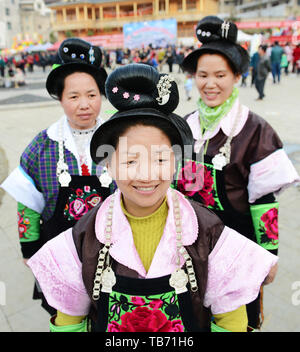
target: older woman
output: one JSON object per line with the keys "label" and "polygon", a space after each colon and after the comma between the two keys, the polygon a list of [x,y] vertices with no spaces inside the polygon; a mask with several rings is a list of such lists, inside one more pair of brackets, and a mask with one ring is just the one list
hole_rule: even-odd
{"label": "older woman", "polygon": [[[59,100],[65,114],[60,120],[38,134],[26,148],[21,157],[20,164],[3,183],[2,187],[18,201],[18,224],[21,248],[25,262],[47,241],[66,229],[74,225],[78,219],[110,194],[110,187],[102,187],[96,174],[96,166],[90,158],[89,147],[90,141],[94,132],[101,123],[99,116],[101,107],[101,94],[105,94],[104,85],[107,75],[104,69],[100,67],[102,56],[101,50],[80,39],[71,38],[64,41],[61,45],[58,53],[62,63],[56,66],[50,73],[47,79],[46,86],[48,93],[55,99]],[[42,298],[42,306],[52,314],[53,310],[46,302],[37,284],[34,291],[34,298]]]}
{"label": "older woman", "polygon": [[[197,37],[202,44],[200,48],[186,56],[182,65],[184,69],[194,75],[195,83],[200,95],[197,110],[185,117],[193,132],[194,140],[194,155],[184,169],[179,165],[175,187],[186,195],[205,204],[217,214],[224,223],[277,255],[278,241],[278,204],[274,194],[299,180],[299,176],[285,152],[281,141],[271,126],[263,119],[240,103],[236,84],[248,67],[249,58],[246,50],[236,43],[237,35],[236,24],[224,21],[214,16],[207,16],[200,21],[196,29]],[[247,305],[249,325],[257,329],[261,324],[262,314],[259,295],[255,301]],[[275,271],[267,281],[272,281]]]}

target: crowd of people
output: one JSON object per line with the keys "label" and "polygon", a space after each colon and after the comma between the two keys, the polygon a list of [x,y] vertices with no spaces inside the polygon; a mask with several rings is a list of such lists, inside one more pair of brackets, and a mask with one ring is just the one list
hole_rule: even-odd
{"label": "crowd of people", "polygon": [[0,86],[6,87],[8,88],[13,87],[17,88],[26,84],[25,78],[27,73],[33,73],[36,66],[42,67],[44,73],[47,66],[52,66],[55,61],[56,54],[53,52],[24,53],[23,52],[12,55],[0,55]]}
{"label": "crowd of people", "polygon": [[288,41],[284,46],[279,45],[278,41],[276,41],[271,45],[261,44],[258,48],[257,52],[254,53],[251,58],[249,70],[244,76],[241,86],[246,86],[246,78],[251,72],[251,80],[250,85],[255,87],[258,93],[258,97],[257,100],[261,100],[265,97],[264,88],[266,80],[270,72],[272,75],[273,84],[279,84],[283,73],[287,76],[291,73],[300,74],[300,43],[293,47]]}
{"label": "crowd of people", "polygon": [[[250,87],[255,86],[259,95],[258,100],[264,99],[264,85],[269,72],[272,74],[274,84],[280,82],[282,72],[286,75],[290,73],[300,74],[300,44],[294,45],[288,42],[284,45],[280,45],[276,41],[273,45],[261,44],[256,52],[252,55],[249,68],[241,77],[241,87],[247,86],[247,82],[250,77]],[[167,65],[167,69],[169,73],[177,72],[182,73],[181,65],[185,57],[194,50],[193,46],[189,47],[183,46],[178,47],[174,46],[169,46],[165,48],[154,48],[150,45],[142,48],[134,49],[103,49],[103,59],[102,66],[109,69],[113,69],[120,65],[125,65],[129,63],[143,63],[152,66],[162,73],[163,65]],[[34,72],[34,66],[42,66],[44,73],[47,66],[51,67],[57,60],[57,52],[40,52],[38,53],[24,53],[8,56],[0,56],[0,77],[2,77],[2,85],[5,85],[4,77],[9,77],[12,83],[7,85],[18,87],[25,84],[25,77],[27,72]],[[191,99],[192,79],[191,75],[187,74],[185,80],[185,89],[187,101]],[[242,46],[249,51],[249,45],[245,44]]]}

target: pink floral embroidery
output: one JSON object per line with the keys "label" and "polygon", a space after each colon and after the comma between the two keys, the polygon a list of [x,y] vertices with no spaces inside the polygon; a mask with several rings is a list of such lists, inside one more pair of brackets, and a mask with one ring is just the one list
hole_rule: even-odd
{"label": "pink floral embroidery", "polygon": [[123,97],[124,99],[128,99],[130,95],[128,94],[130,93],[127,92],[123,93]]}
{"label": "pink floral embroidery", "polygon": [[274,240],[278,240],[278,210],[277,208],[274,208],[270,209],[260,217],[263,222],[265,227],[265,232],[267,236],[272,242],[273,244]]}
{"label": "pink floral embroidery", "polygon": [[113,93],[117,93],[118,91],[118,87],[114,87],[112,90]]}
{"label": "pink floral embroidery", "polygon": [[145,300],[143,298],[135,296],[133,296],[132,298],[131,296],[131,301],[134,305],[141,306],[145,304]]}
{"label": "pink floral embroidery", "polygon": [[70,220],[78,220],[91,209],[98,205],[102,199],[95,189],[93,189],[89,186],[83,186],[83,189],[79,188],[75,189],[73,193],[69,197],[68,201],[65,206],[64,215]]}
{"label": "pink floral embroidery", "polygon": [[139,101],[140,99],[140,95],[136,94],[135,96],[134,94],[134,99],[135,101]]}
{"label": "pink floral embroidery", "polygon": [[183,326],[179,326],[182,324],[180,320],[173,321],[169,321],[165,315],[159,310],[151,310],[146,307],[137,307],[133,312],[127,312],[121,316],[121,324],[116,323],[118,322],[112,321],[108,326],[108,331],[111,332],[176,332],[183,331]]}
{"label": "pink floral embroidery", "polygon": [[162,307],[163,303],[163,301],[159,299],[156,299],[152,300],[149,304],[149,306],[153,309],[158,309]]}
{"label": "pink floral embroidery", "polygon": [[178,182],[177,186],[179,191],[186,195],[190,197],[195,195],[197,193],[202,197],[203,203],[207,206],[214,206],[215,202],[212,194],[214,181],[211,173],[208,169],[206,165],[198,164],[193,161],[188,161],[185,166],[185,167],[180,170],[178,177]]}

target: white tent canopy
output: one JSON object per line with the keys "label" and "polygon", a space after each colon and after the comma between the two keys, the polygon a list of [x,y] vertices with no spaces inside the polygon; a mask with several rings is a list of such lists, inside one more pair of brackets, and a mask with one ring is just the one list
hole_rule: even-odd
{"label": "white tent canopy", "polygon": [[251,41],[252,37],[252,35],[250,35],[240,30],[238,30],[238,34],[237,39],[238,42]]}
{"label": "white tent canopy", "polygon": [[48,43],[43,44],[33,45],[30,46],[25,49],[25,52],[33,52],[46,51],[50,46],[51,48],[52,44],[48,42]]}

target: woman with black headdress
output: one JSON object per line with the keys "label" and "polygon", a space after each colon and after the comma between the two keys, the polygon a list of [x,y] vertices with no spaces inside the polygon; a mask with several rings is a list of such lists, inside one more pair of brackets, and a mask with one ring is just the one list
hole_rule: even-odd
{"label": "woman with black headdress", "polygon": [[[56,64],[46,79],[46,87],[50,96],[59,101],[65,114],[62,118],[46,129],[40,132],[26,148],[21,157],[19,165],[4,182],[2,186],[18,203],[18,224],[21,248],[23,256],[25,262],[47,241],[66,229],[74,225],[79,218],[112,193],[107,184],[101,185],[96,174],[96,165],[91,159],[89,152],[89,145],[93,134],[100,124],[101,94],[105,95],[104,84],[107,76],[106,72],[101,66],[102,54],[100,49],[78,38],[71,38],[63,41],[58,51],[61,64]],[[51,315],[55,311],[48,305],[37,283],[34,293],[34,298],[42,300],[42,305]]]}
{"label": "woman with black headdress", "polygon": [[[116,192],[78,221],[76,225],[45,244],[28,262],[43,290],[49,304],[57,309],[57,314],[50,319],[50,331],[166,332],[211,331],[211,312],[215,317],[214,331],[247,331],[247,321],[245,304],[255,298],[263,281],[277,261],[277,257],[223,224],[217,216],[203,205],[186,199],[181,193],[170,188],[176,164],[190,151],[193,140],[192,132],[185,120],[173,113],[179,102],[178,90],[175,81],[167,75],[161,74],[151,66],[142,64],[134,64],[117,68],[106,80],[106,95],[118,112],[98,128],[91,141],[91,156],[95,163],[104,164],[107,169],[103,174],[114,179],[118,187]],[[242,255],[236,250],[240,245],[244,248]]]}
{"label": "woman with black headdress", "polygon": [[[224,223],[273,253],[277,255],[278,241],[278,204],[274,194],[300,180],[298,175],[291,162],[283,149],[282,143],[275,131],[266,121],[240,103],[238,90],[235,86],[243,73],[247,71],[249,61],[248,52],[237,43],[237,25],[214,16],[207,16],[198,23],[196,30],[197,37],[202,44],[200,48],[186,56],[182,65],[183,69],[194,75],[197,88],[200,94],[196,111],[187,115],[186,119],[193,133],[194,141],[194,155],[184,167],[179,164],[178,175],[189,175],[175,182],[175,187],[187,196],[204,204],[214,211]],[[260,327],[262,320],[261,302],[259,295],[256,300],[247,306],[249,325],[254,328]],[[271,282],[275,275],[274,271],[266,283]]]}

